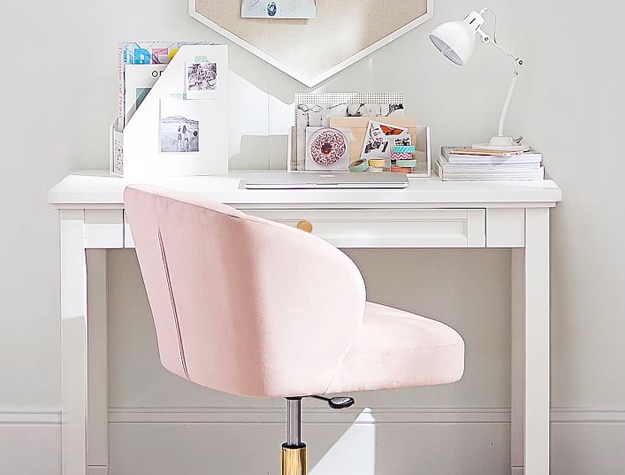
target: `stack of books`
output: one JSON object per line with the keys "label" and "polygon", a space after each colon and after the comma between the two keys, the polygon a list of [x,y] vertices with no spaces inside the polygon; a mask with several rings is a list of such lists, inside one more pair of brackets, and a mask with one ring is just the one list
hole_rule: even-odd
{"label": "stack of books", "polygon": [[435,165],[435,171],[442,180],[540,180],[544,179],[544,168],[542,164],[542,154],[531,149],[524,152],[506,152],[481,149],[468,146],[453,147],[443,146],[439,157]]}

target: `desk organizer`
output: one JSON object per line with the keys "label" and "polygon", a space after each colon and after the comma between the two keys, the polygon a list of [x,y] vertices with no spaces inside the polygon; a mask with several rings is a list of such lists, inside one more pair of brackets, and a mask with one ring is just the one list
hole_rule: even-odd
{"label": "desk organizer", "polygon": [[351,164],[361,158],[362,146],[370,121],[375,120],[400,127],[407,128],[410,136],[412,145],[407,148],[402,154],[403,160],[416,160],[416,164],[411,163],[407,166],[396,168],[394,164],[395,160],[391,152],[383,169],[385,170],[403,172],[412,178],[423,177],[430,177],[432,168],[431,164],[430,131],[429,127],[416,124],[415,119],[408,117],[395,116],[382,119],[367,117],[331,117],[329,126],[339,128],[345,128],[350,130],[350,146],[349,151]]}
{"label": "desk organizer", "polygon": [[[228,151],[229,141],[228,132],[229,88],[228,51],[226,45],[186,45],[181,47],[124,126],[117,117],[111,128],[110,171],[113,175],[136,179],[153,176],[176,176],[224,174],[228,172]],[[136,92],[125,90],[126,99]]]}

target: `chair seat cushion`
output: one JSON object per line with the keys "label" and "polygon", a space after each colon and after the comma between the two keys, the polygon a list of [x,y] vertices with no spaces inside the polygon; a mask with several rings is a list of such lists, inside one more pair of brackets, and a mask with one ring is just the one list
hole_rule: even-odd
{"label": "chair seat cushion", "polygon": [[436,385],[454,382],[460,379],[464,370],[464,343],[462,338],[455,330],[440,322],[379,304],[367,302],[364,319],[359,333],[339,368],[326,393],[333,393]]}

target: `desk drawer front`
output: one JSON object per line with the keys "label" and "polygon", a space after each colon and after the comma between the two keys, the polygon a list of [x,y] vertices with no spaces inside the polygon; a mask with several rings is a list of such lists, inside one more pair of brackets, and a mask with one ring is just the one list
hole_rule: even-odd
{"label": "desk drawer front", "polygon": [[[448,209],[435,210],[411,209],[402,210],[392,209],[368,210],[318,210],[310,209],[264,210],[242,210],[248,214],[265,218],[295,227],[302,220],[308,221],[312,226],[312,233],[339,247],[348,248],[385,247],[485,247],[485,209],[460,210]],[[134,244],[127,221],[125,222],[124,245],[128,248],[133,248]]]}
{"label": "desk drawer front", "polygon": [[295,227],[302,220],[308,221],[312,226],[312,233],[328,241],[337,247],[350,248],[386,247],[485,247],[485,209],[467,210],[445,209],[435,210],[413,209],[339,210],[292,209],[286,210],[256,210],[242,210],[247,213]]}

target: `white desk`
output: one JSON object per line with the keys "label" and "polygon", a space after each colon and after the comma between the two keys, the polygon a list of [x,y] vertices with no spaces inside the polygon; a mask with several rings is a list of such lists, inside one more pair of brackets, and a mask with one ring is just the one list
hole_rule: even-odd
{"label": "white desk", "polygon": [[[512,248],[512,468],[512,475],[549,475],[549,209],[561,200],[561,191],[553,181],[523,182],[442,182],[436,178],[411,180],[410,186],[403,190],[293,190],[285,191],[245,190],[240,184],[241,175],[160,179],[161,184],[204,195],[250,213],[293,225],[304,219],[312,223],[314,233],[339,247],[480,248]],[[104,261],[106,249],[134,247],[125,219],[122,194],[126,182],[100,171],[71,174],[49,191],[49,202],[60,210],[61,238],[61,293],[63,400],[62,450],[63,475],[104,475],[108,473],[108,436],[106,302],[106,269]]]}

